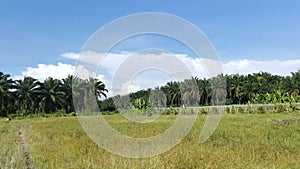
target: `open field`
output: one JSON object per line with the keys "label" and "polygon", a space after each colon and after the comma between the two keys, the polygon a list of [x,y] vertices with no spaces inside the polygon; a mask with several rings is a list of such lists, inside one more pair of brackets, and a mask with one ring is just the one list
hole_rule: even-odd
{"label": "open field", "polygon": [[[76,117],[44,118],[38,118],[19,120],[13,120],[7,123],[4,119],[0,119],[0,168],[26,168],[24,154],[24,150],[19,132],[23,133],[26,140],[28,154],[30,155],[30,165],[34,168],[131,168],[300,168],[300,112],[289,112],[291,113],[271,114],[224,114],[217,129],[207,142],[199,144],[199,135],[204,123],[206,116],[199,116],[193,128],[188,135],[184,138],[182,142],[169,151],[156,157],[143,159],[130,159],[111,154],[99,147],[85,134]],[[140,124],[128,123],[119,115],[107,115],[105,117],[113,127],[122,133],[135,137],[145,137],[161,133],[172,124],[176,116],[162,116],[157,121],[146,124]]]}

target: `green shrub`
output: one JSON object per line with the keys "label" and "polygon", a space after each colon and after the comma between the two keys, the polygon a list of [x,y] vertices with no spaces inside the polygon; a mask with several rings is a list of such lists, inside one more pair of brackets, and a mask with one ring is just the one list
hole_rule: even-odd
{"label": "green shrub", "polygon": [[178,110],[172,107],[169,108],[162,113],[164,115],[177,115],[179,113]]}
{"label": "green shrub", "polygon": [[236,114],[236,111],[234,106],[232,106],[231,109],[231,114]]}
{"label": "green shrub", "polygon": [[245,109],[242,107],[238,107],[237,110],[238,113],[244,114],[245,113]]}
{"label": "green shrub", "polygon": [[266,114],[266,111],[264,107],[263,106],[259,106],[256,110],[256,113],[261,114]]}
{"label": "green shrub", "polygon": [[282,113],[287,111],[287,107],[284,105],[276,105],[275,108],[275,113]]}
{"label": "green shrub", "polygon": [[246,113],[250,113],[251,114],[255,113],[255,112],[251,107],[249,104],[246,109]]}
{"label": "green shrub", "polygon": [[231,113],[230,110],[230,109],[231,108],[227,107],[226,106],[225,111],[228,115],[229,114]]}
{"label": "green shrub", "polygon": [[208,108],[201,108],[200,110],[200,114],[203,115],[209,114],[208,113]]}
{"label": "green shrub", "polygon": [[116,111],[104,111],[100,113],[103,115],[111,115],[115,114]]}
{"label": "green shrub", "polygon": [[66,114],[64,110],[58,110],[57,112],[52,115],[55,117],[62,117],[66,116]]}
{"label": "green shrub", "polygon": [[73,116],[77,116],[76,112],[71,112],[70,115]]}
{"label": "green shrub", "polygon": [[298,109],[297,105],[293,104],[290,104],[289,107],[290,111],[294,111]]}
{"label": "green shrub", "polygon": [[17,110],[16,112],[16,116],[19,117],[25,117],[31,114],[33,114],[33,112],[29,110]]}

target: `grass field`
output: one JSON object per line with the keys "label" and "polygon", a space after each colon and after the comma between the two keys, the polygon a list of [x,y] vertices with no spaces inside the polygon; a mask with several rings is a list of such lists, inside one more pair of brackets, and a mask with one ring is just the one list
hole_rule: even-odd
{"label": "grass field", "polygon": [[[199,135],[204,123],[206,116],[199,116],[193,128],[184,140],[169,151],[158,156],[144,159],[135,159],[125,158],[111,154],[99,147],[85,134],[76,117],[44,118],[38,118],[18,120],[13,120],[7,123],[4,119],[0,119],[0,168],[26,168],[24,155],[19,132],[22,132],[26,139],[32,168],[51,168],[55,169],[60,168],[64,169],[71,168],[177,168],[287,168],[300,168],[300,112],[290,112],[292,113],[272,114],[224,114],[220,123],[214,134],[204,144],[199,144]],[[162,116],[157,121],[146,124],[140,124],[128,123],[119,115],[107,115],[105,117],[113,127],[122,133],[135,137],[145,137],[161,133],[173,123],[175,116]]]}

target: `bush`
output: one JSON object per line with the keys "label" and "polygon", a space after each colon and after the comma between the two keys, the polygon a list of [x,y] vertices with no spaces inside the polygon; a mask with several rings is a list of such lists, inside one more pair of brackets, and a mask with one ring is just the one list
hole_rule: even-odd
{"label": "bush", "polygon": [[256,109],[256,113],[261,114],[266,114],[266,111],[264,107],[260,106]]}
{"label": "bush", "polygon": [[236,114],[236,110],[234,106],[232,106],[231,109],[231,114]]}
{"label": "bush", "polygon": [[292,104],[290,104],[289,108],[291,111],[295,111],[299,109],[300,108],[296,106],[298,105]]}
{"label": "bush", "polygon": [[73,116],[77,116],[76,112],[71,112],[70,115]]}
{"label": "bush", "polygon": [[178,110],[177,110],[172,107],[168,108],[165,112],[164,110],[163,115],[178,115],[179,111],[178,113]]}
{"label": "bush", "polygon": [[252,114],[256,112],[250,107],[252,106],[248,105],[246,111],[246,112]]}
{"label": "bush", "polygon": [[287,107],[284,105],[276,105],[275,108],[275,113],[282,113],[287,111]]}
{"label": "bush", "polygon": [[242,107],[238,107],[237,110],[238,113],[244,114],[245,112],[244,108]]}
{"label": "bush", "polygon": [[100,113],[103,115],[111,115],[115,113],[112,111],[104,111]]}
{"label": "bush", "polygon": [[66,114],[64,110],[58,110],[57,112],[52,115],[55,117],[62,117],[66,116]]}
{"label": "bush", "polygon": [[230,110],[230,109],[231,108],[227,107],[226,106],[225,111],[228,115],[229,114],[231,113]]}
{"label": "bush", "polygon": [[17,110],[16,112],[16,116],[19,117],[25,117],[31,114],[33,114],[33,112],[29,110]]}
{"label": "bush", "polygon": [[299,105],[295,105],[296,109],[296,110],[300,110],[300,106]]}
{"label": "bush", "polygon": [[201,108],[200,110],[200,114],[203,115],[209,114],[208,113],[208,108]]}

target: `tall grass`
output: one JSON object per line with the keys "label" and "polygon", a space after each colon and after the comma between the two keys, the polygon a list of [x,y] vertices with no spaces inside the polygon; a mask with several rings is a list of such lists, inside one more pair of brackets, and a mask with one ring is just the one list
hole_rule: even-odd
{"label": "tall grass", "polygon": [[20,140],[19,132],[20,128],[19,121],[9,122],[7,122],[5,118],[0,118],[0,167],[1,169],[12,168],[21,168],[19,169],[25,168],[25,162],[23,156],[23,152],[22,147],[20,143],[21,139]]}
{"label": "tall grass", "polygon": [[[0,124],[1,144],[0,156],[1,166],[8,166],[2,168],[23,168],[24,164],[17,134],[18,124],[25,130],[25,134],[31,154],[31,160],[35,168],[110,168],[114,169],[119,168],[190,168],[300,168],[300,122],[295,120],[290,123],[283,123],[285,120],[300,119],[300,114],[296,112],[291,113],[273,114],[225,114],[222,118],[220,123],[214,134],[204,144],[199,144],[199,135],[205,121],[206,116],[198,116],[196,123],[188,135],[176,146],[169,151],[155,157],[143,159],[134,159],[126,158],[111,154],[95,144],[86,134],[75,117],[47,118],[39,118],[18,120],[8,123],[1,120]],[[161,116],[157,121],[146,124],[129,123],[120,115],[109,115],[105,117],[112,127],[124,134],[134,137],[146,137],[158,134],[162,132],[172,124],[176,116]]]}

